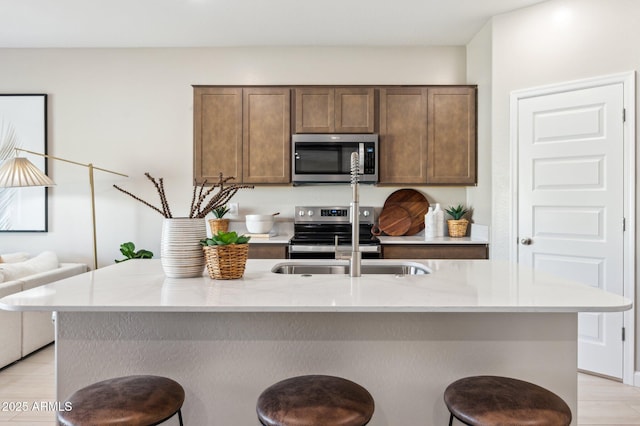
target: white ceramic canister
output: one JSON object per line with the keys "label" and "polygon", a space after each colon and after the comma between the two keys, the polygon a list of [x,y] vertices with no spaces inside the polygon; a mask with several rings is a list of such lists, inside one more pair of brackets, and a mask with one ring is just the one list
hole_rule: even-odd
{"label": "white ceramic canister", "polygon": [[436,203],[436,206],[433,213],[434,214],[435,224],[435,236],[438,237],[443,237],[444,235],[444,223],[445,225],[444,218],[444,212],[441,208],[439,203]]}
{"label": "white ceramic canister", "polygon": [[432,206],[428,207],[428,211],[425,215],[425,239],[431,239],[435,237],[435,218],[434,211]]}

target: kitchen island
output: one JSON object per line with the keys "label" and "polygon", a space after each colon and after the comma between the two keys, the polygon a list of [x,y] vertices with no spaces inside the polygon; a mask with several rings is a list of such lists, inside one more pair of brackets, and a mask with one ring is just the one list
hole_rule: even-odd
{"label": "kitchen island", "polygon": [[[577,313],[585,311],[621,311],[631,308],[630,300],[513,264],[482,260],[414,261],[432,272],[424,275],[366,275],[354,279],[344,275],[288,275],[271,273],[275,260],[249,260],[243,280],[219,281],[205,277],[189,279],[166,279],[158,260],[131,260],[1,299],[0,308],[11,310],[57,310],[56,370],[58,399],[63,399],[76,389],[96,381],[125,374],[161,374],[179,381],[187,392],[183,411],[186,425],[256,425],[255,402],[262,389],[283,378],[303,374],[330,374],[352,379],[369,389],[377,404],[371,425],[448,424],[442,393],[449,383],[463,376],[482,374],[504,375],[531,381],[552,390],[566,400],[576,418],[577,402]],[[386,260],[372,260],[364,263],[398,263]]]}

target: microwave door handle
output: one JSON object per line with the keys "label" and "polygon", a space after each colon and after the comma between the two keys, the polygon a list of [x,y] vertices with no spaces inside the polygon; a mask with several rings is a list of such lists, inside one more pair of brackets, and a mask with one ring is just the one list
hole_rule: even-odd
{"label": "microwave door handle", "polygon": [[360,141],[359,146],[359,153],[358,151],[359,157],[359,168],[358,173],[360,174],[364,174],[364,164],[365,154],[364,143]]}

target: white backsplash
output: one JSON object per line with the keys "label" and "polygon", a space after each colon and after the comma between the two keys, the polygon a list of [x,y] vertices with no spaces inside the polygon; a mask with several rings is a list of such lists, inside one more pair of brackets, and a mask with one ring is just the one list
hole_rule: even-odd
{"label": "white backsplash", "polygon": [[[340,185],[307,185],[293,187],[289,186],[283,187],[257,186],[253,189],[240,191],[233,197],[233,202],[239,204],[239,214],[235,216],[227,216],[234,221],[244,221],[244,216],[248,214],[270,214],[279,212],[278,221],[293,220],[295,206],[349,206],[352,195],[351,187],[347,184]],[[360,206],[374,206],[378,215],[388,196],[398,189],[407,188],[415,189],[424,194],[430,204],[440,203],[444,207],[451,205],[466,204],[466,187],[418,187],[409,185],[402,187],[392,187],[369,185],[360,185]]]}
{"label": "white backsplash", "polygon": [[[281,219],[277,219],[274,223],[272,230],[269,234],[272,236],[292,236],[294,231],[293,220],[292,218],[285,218]],[[235,231],[239,234],[248,234],[248,232],[244,220],[240,219],[236,220],[230,220],[229,231]]]}

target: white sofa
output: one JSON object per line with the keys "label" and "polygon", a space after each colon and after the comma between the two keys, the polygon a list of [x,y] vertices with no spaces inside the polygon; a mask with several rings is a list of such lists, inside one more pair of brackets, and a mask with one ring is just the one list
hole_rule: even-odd
{"label": "white sofa", "polygon": [[[12,363],[55,340],[52,312],[15,312],[0,310],[0,368]],[[17,261],[18,256],[6,255],[0,255],[0,261],[4,258],[15,260],[10,263],[0,263],[0,298],[49,283],[82,273],[87,272],[87,265],[76,263],[58,263],[55,255],[50,252],[46,252],[39,255],[25,260]],[[38,262],[43,258],[47,258],[45,262]]]}

